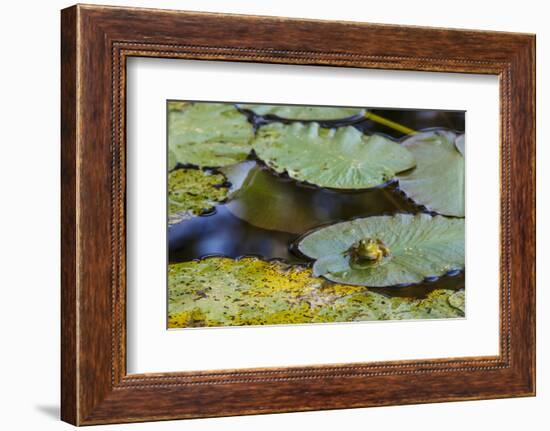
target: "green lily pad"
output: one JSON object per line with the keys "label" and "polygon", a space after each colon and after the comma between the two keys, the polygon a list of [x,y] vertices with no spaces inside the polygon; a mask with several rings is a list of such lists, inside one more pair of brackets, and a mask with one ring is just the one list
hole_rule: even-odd
{"label": "green lily pad", "polygon": [[[404,201],[403,197],[381,188],[369,189],[348,193],[337,193],[327,189],[297,186],[295,182],[275,174],[272,170],[253,161],[247,161],[219,169],[231,183],[229,198],[225,206],[232,214],[252,225],[264,229],[300,235],[315,227],[336,221],[347,220],[360,214],[364,216],[380,214],[395,209],[396,199]],[[406,202],[411,209],[415,206]]]}
{"label": "green lily pad", "polygon": [[401,145],[379,135],[366,136],[352,126],[333,129],[321,128],[318,123],[294,123],[287,125],[280,123],[273,123],[260,128],[253,143],[253,148],[260,159],[277,172],[287,172],[291,178],[324,187],[342,189],[362,189],[376,187],[389,181],[398,173],[414,167],[415,161],[411,153]]}
{"label": "green lily pad", "polygon": [[176,162],[182,164],[190,164],[202,167],[219,167],[229,165],[246,159],[251,149],[251,140],[253,136],[253,127],[247,120],[246,116],[238,111],[233,104],[200,102],[186,104],[177,109],[170,109],[170,103],[180,103],[178,102],[169,102],[168,123],[168,148],[173,152]]}
{"label": "green lily pad", "polygon": [[461,217],[465,217],[465,179],[464,136],[457,136],[452,132],[438,131],[417,134],[405,140],[402,145],[412,152],[416,159],[417,165],[413,171],[398,177],[400,189],[416,203],[424,206],[430,211],[445,215]]}
{"label": "green lily pad", "polygon": [[244,109],[249,110],[260,116],[272,115],[282,119],[309,121],[307,120],[321,121],[345,119],[353,117],[362,117],[367,111],[362,108],[324,107],[307,106],[279,105],[247,104],[241,104],[237,107]]}
{"label": "green lily pad", "polygon": [[222,174],[204,170],[183,168],[174,170],[168,174],[168,222],[170,226],[212,209],[216,205],[227,198],[229,189],[226,183],[226,178]]}
{"label": "green lily pad", "polygon": [[456,147],[463,157],[465,157],[465,135],[463,134],[461,135],[459,135],[455,140],[455,145]]}
{"label": "green lily pad", "polygon": [[247,182],[251,172],[257,169],[257,164],[255,161],[248,160],[235,164],[219,168],[218,170],[225,175],[225,176],[231,184],[229,192],[229,197],[233,198],[236,192],[238,192],[243,186]]}
{"label": "green lily pad", "polygon": [[177,165],[176,157],[173,151],[169,149],[168,150],[167,167],[168,171],[172,171]]}
{"label": "green lily pad", "polygon": [[464,268],[464,245],[465,239],[464,220],[424,214],[413,215],[407,214],[398,214],[393,216],[379,216],[363,218],[334,224],[311,232],[298,242],[298,248],[303,254],[315,260],[313,269],[316,276],[322,276],[335,282],[353,285],[376,287],[418,283],[428,278],[438,277]]}
{"label": "green lily pad", "polygon": [[298,323],[317,323],[380,320],[452,318],[464,317],[464,312],[449,304],[449,298],[456,293],[452,290],[435,290],[423,299],[416,299],[399,297],[391,298],[363,287],[336,284],[312,275],[311,269],[287,264],[278,261],[268,262],[252,257],[238,260],[222,257],[211,257],[203,260],[171,264],[168,269],[168,328],[287,324]]}
{"label": "green lily pad", "polygon": [[168,106],[168,110],[169,112],[174,111],[182,111],[186,106],[190,104],[190,102],[182,101],[177,101],[173,100],[175,101],[168,101],[167,106]]}

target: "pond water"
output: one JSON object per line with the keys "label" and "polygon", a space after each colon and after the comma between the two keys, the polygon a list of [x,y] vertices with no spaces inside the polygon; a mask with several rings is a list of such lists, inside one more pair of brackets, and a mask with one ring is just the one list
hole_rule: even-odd
{"label": "pond water", "polygon": [[382,188],[358,192],[341,192],[302,185],[285,177],[276,175],[263,166],[255,165],[250,169],[247,180],[240,190],[231,197],[226,204],[216,206],[215,211],[208,214],[190,219],[169,228],[170,262],[186,261],[210,255],[217,254],[235,258],[245,255],[258,255],[268,259],[278,258],[293,263],[308,263],[308,259],[297,253],[292,245],[303,233],[322,225],[362,217],[399,212],[417,212],[417,207],[409,201],[392,185]]}
{"label": "pond water", "polygon": [[[298,252],[294,246],[297,239],[310,230],[326,224],[362,217],[378,215],[389,215],[401,212],[412,213],[422,212],[423,208],[416,205],[402,194],[393,182],[377,188],[358,191],[331,190],[296,182],[285,175],[279,175],[267,168],[252,155],[250,160],[233,167],[221,170],[235,189],[224,204],[217,205],[213,211],[171,226],[168,231],[169,263],[188,261],[214,255],[236,258],[244,256],[257,256],[267,259],[280,259],[290,263],[310,265],[312,261]],[[428,111],[375,110],[372,112],[419,130],[431,127],[445,127],[456,130],[464,130],[464,112]],[[411,286],[399,286],[371,289],[389,296],[399,296],[423,298],[434,289],[464,289],[464,271]],[[386,134],[399,140],[404,135],[366,119],[353,124],[359,130]],[[254,124],[258,124],[259,119],[252,116],[248,119]],[[341,125],[327,122],[327,126]]]}

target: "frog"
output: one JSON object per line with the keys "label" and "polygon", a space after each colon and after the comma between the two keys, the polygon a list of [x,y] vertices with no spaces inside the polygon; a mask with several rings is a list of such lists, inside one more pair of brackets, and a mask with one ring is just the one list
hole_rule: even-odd
{"label": "frog", "polygon": [[381,239],[365,238],[356,242],[348,249],[347,253],[349,256],[352,263],[358,265],[372,265],[380,262],[391,254],[389,249]]}

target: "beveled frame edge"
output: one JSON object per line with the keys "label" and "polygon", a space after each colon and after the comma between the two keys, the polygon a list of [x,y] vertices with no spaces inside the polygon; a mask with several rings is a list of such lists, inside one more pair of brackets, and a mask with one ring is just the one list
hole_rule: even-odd
{"label": "beveled frame edge", "polygon": [[[62,387],[61,418],[76,425],[372,406],[535,395],[535,294],[534,290],[535,224],[534,70],[535,38],[531,35],[230,15],[79,5],[62,11]],[[501,344],[500,356],[302,367],[126,375],[125,360],[125,63],[129,56],[139,56],[276,63],[495,74],[500,76],[501,100]],[[367,43],[370,37],[376,37],[376,47]],[[336,41],[330,34],[342,34]],[[270,34],[286,35],[274,39]],[[215,29],[205,34],[203,28]],[[444,51],[446,56],[432,55]]]}

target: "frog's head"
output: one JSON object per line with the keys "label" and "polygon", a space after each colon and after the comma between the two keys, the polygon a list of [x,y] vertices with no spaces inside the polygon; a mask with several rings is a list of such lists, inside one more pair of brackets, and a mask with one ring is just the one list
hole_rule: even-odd
{"label": "frog's head", "polygon": [[372,264],[380,262],[385,257],[390,256],[390,251],[380,239],[364,238],[353,244],[348,250],[348,254],[353,264],[364,265]]}

